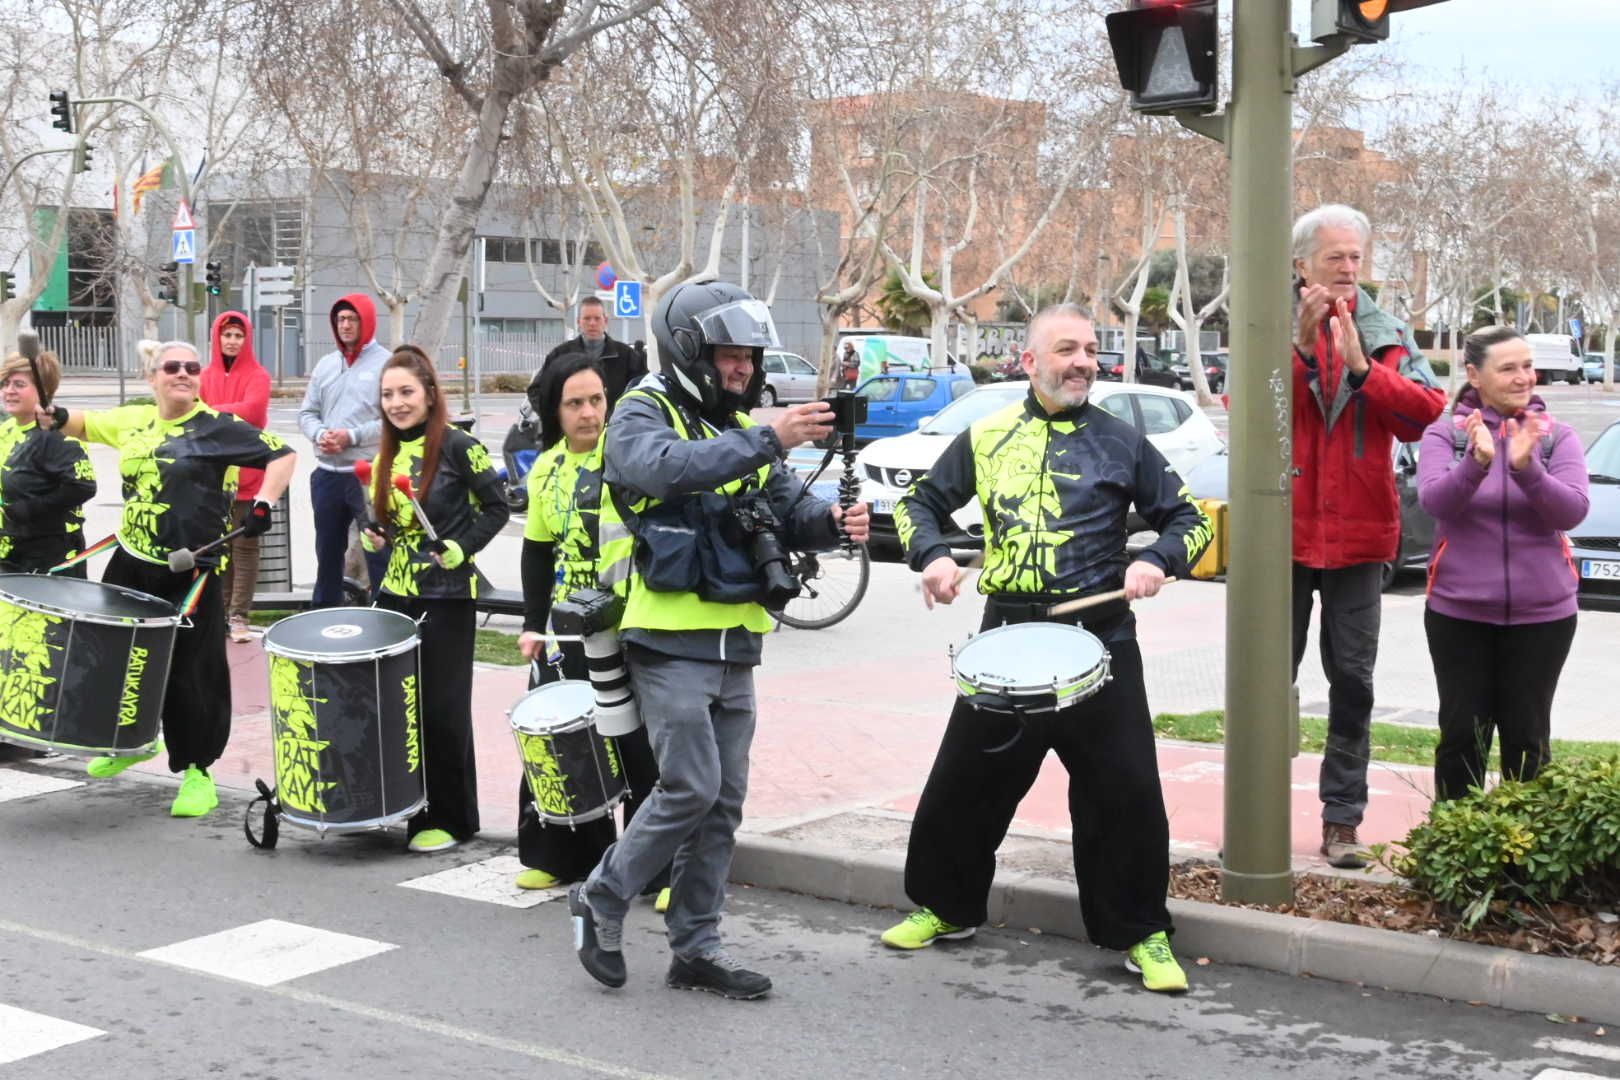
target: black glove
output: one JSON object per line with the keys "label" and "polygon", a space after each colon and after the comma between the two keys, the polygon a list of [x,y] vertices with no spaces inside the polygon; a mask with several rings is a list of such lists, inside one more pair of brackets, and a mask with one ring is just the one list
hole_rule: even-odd
{"label": "black glove", "polygon": [[257,537],[267,532],[271,527],[273,516],[273,507],[269,502],[262,500],[257,500],[243,521],[243,536],[248,537]]}

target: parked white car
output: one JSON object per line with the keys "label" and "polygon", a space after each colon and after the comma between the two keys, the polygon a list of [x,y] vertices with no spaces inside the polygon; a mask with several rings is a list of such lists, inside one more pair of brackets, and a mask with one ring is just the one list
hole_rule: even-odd
{"label": "parked white car", "polygon": [[766,407],[782,404],[807,402],[816,399],[818,369],[799,355],[768,349],[764,355],[765,384],[761,392],[760,405]]}
{"label": "parked white car", "polygon": [[[898,542],[893,517],[895,505],[913,483],[925,475],[955,436],[978,420],[1023,398],[1028,392],[1028,381],[983,385],[950,404],[914,432],[869,443],[858,455],[857,466],[862,482],[862,496],[871,506],[873,538],[890,544]],[[1222,440],[1209,418],[1182,391],[1139,384],[1106,383],[1094,382],[1089,397],[1096,405],[1142,430],[1183,478],[1194,466],[1222,449]],[[982,514],[976,498],[952,515],[959,532],[949,540],[958,546],[977,545],[983,536]]]}

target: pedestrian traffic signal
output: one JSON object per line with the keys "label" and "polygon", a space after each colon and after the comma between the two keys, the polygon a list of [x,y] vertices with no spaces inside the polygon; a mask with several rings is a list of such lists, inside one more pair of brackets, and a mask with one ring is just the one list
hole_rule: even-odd
{"label": "pedestrian traffic signal", "polygon": [[1445,0],[1313,0],[1312,13],[1312,40],[1319,43],[1346,40],[1353,42],[1373,42],[1387,39],[1389,32],[1389,18],[1391,14],[1431,5]]}
{"label": "pedestrian traffic signal", "polygon": [[206,278],[206,291],[208,295],[217,296],[221,294],[222,284],[222,267],[220,262],[210,261],[205,264]]}
{"label": "pedestrian traffic signal", "polygon": [[1131,107],[1141,113],[1164,113],[1181,110],[1211,112],[1217,107],[1218,0],[1135,0],[1131,9],[1108,14],[1105,20],[1122,86],[1131,93]]}
{"label": "pedestrian traffic signal", "polygon": [[175,262],[169,262],[162,265],[159,270],[157,300],[174,302],[178,300],[178,273],[179,265]]}
{"label": "pedestrian traffic signal", "polygon": [[51,105],[50,111],[53,116],[52,126],[57,129],[70,134],[75,133],[75,127],[70,96],[67,91],[54,91],[49,94]]}
{"label": "pedestrian traffic signal", "polygon": [[93,146],[82,141],[74,147],[73,160],[74,172],[81,173],[89,171],[91,167]]}
{"label": "pedestrian traffic signal", "polygon": [[10,272],[0,270],[0,302],[8,301],[15,298],[14,283],[14,275]]}

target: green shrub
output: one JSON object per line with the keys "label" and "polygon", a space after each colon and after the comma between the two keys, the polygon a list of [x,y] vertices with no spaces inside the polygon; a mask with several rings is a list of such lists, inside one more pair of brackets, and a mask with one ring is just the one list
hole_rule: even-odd
{"label": "green shrub", "polygon": [[531,374],[515,373],[499,373],[494,375],[485,377],[483,391],[490,393],[525,393],[531,379]]}
{"label": "green shrub", "polygon": [[1487,792],[1433,806],[1428,820],[1410,831],[1400,852],[1385,857],[1388,865],[1433,899],[1462,914],[1464,925],[1473,928],[1497,900],[1523,900],[1540,905],[1563,901],[1610,906],[1620,899],[1620,757],[1555,760],[1532,782],[1505,781]]}
{"label": "green shrub", "polygon": [[1436,375],[1443,376],[1449,376],[1451,370],[1449,360],[1443,359],[1435,359],[1431,358],[1429,362],[1431,368]]}

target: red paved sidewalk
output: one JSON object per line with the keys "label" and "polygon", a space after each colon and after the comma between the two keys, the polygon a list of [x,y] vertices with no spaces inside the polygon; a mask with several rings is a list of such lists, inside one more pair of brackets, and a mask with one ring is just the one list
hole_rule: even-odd
{"label": "red paved sidewalk", "polygon": [[[937,679],[896,680],[892,658],[861,665],[829,658],[826,668],[760,669],[757,682],[761,716],[754,747],[745,829],[764,830],[864,807],[907,812],[915,807],[953,696],[944,658]],[[526,689],[524,669],[483,667],[476,672],[474,706],[483,822],[486,829],[508,831],[515,828],[516,754],[505,713]],[[1213,854],[1220,847],[1223,806],[1223,750],[1218,746],[1160,742],[1159,759],[1174,846]],[[236,720],[230,747],[214,772],[222,785],[248,789],[255,778],[274,779],[267,715],[267,670],[257,642],[230,645]],[[1427,813],[1431,777],[1427,769],[1374,764],[1370,778],[1372,797],[1362,837],[1365,842],[1397,841]],[[1067,830],[1066,775],[1054,755],[1018,811],[1018,827],[1062,836]],[[1298,865],[1316,862],[1320,831],[1316,786],[1317,756],[1301,756],[1293,763],[1293,848]],[[161,758],[139,768],[163,773]]]}

